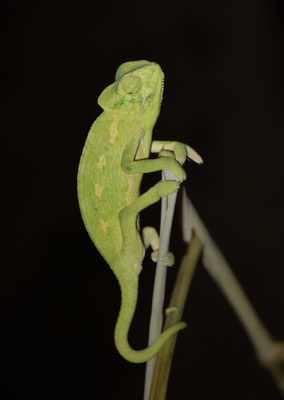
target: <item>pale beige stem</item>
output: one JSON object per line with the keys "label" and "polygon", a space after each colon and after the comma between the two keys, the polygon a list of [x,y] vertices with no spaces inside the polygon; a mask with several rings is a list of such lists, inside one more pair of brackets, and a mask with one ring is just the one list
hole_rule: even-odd
{"label": "pale beige stem", "polygon": [[261,321],[249,300],[240,285],[232,270],[210,235],[184,190],[183,195],[183,203],[185,215],[185,220],[189,221],[189,227],[184,226],[184,238],[187,242],[190,238],[192,226],[197,235],[204,244],[203,257],[203,263],[205,267],[222,291],[236,313],[248,335],[255,350],[260,363],[264,366],[270,366],[283,359],[284,351],[283,342],[278,342],[274,340],[267,329]]}
{"label": "pale beige stem", "polygon": [[[176,200],[177,194],[175,193],[163,198],[162,199],[160,233],[159,255],[156,270],[153,293],[152,305],[150,322],[148,342],[150,346],[160,334],[162,329],[163,317],[163,311],[165,291],[167,268],[162,262],[161,256],[167,253],[169,249],[170,236]],[[149,399],[153,375],[156,361],[156,357],[153,358],[147,362],[145,375],[144,392],[144,400],[148,400]],[[172,172],[167,170],[162,172],[162,180],[175,180],[177,179]]]}

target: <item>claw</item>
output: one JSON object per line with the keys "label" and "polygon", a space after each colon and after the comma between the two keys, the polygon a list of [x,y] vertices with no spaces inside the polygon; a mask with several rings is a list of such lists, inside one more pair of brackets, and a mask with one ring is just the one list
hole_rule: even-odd
{"label": "claw", "polygon": [[203,164],[203,160],[201,156],[191,147],[188,145],[186,145],[186,149],[187,157],[198,164]]}

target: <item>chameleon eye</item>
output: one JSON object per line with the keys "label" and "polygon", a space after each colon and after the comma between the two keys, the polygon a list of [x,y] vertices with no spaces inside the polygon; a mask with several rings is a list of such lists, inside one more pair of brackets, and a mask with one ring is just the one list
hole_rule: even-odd
{"label": "chameleon eye", "polygon": [[141,88],[141,86],[140,79],[134,76],[129,75],[122,78],[118,86],[117,92],[120,94],[135,95],[137,95]]}

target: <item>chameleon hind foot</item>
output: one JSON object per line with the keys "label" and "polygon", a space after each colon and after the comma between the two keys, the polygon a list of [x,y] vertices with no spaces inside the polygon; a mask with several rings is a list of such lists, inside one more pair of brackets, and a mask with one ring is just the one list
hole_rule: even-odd
{"label": "chameleon hind foot", "polygon": [[[167,253],[161,257],[161,260],[164,265],[170,267],[174,265],[175,261],[175,259],[173,253],[169,252]],[[157,262],[158,260],[158,250],[151,252],[151,258],[153,262]]]}
{"label": "chameleon hind foot", "polygon": [[[150,246],[152,249],[151,257],[152,261],[157,262],[158,258],[159,247],[159,243],[160,241],[159,236],[155,228],[154,227],[147,226],[145,226],[142,233],[144,245],[146,249]],[[173,253],[169,252],[162,256],[162,263],[166,266],[173,266],[175,261]]]}

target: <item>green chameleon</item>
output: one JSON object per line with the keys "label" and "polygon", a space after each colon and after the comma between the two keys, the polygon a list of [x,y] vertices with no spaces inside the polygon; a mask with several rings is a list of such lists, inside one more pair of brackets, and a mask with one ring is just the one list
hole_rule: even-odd
{"label": "green chameleon", "polygon": [[[152,130],[159,114],[163,89],[163,72],[158,64],[144,60],[123,63],[117,70],[114,83],[107,87],[98,98],[98,103],[104,111],[96,120],[91,128],[84,147],[80,162],[78,174],[78,192],[80,208],[86,228],[93,242],[116,276],[120,285],[122,300],[114,335],[116,347],[121,355],[130,362],[139,363],[146,362],[154,356],[171,336],[186,326],[184,322],[177,323],[161,334],[153,344],[142,350],[133,350],[128,343],[128,332],[136,307],[138,291],[138,277],[141,271],[145,249],[150,246],[153,250],[152,259],[157,261],[159,244],[159,236],[153,227],[144,227],[141,238],[139,227],[139,213],[147,207],[157,202],[163,197],[175,192],[179,189],[180,183],[186,179],[186,174],[182,166],[187,156],[199,163],[203,162],[201,158],[192,148],[179,142],[159,141],[152,141]],[[171,170],[179,181],[160,181],[140,196],[139,190],[143,174],[162,170]],[[165,265],[173,265],[173,255],[169,253],[162,258]],[[160,158],[149,159],[150,152],[160,153]],[[169,151],[175,155],[169,158]]]}

